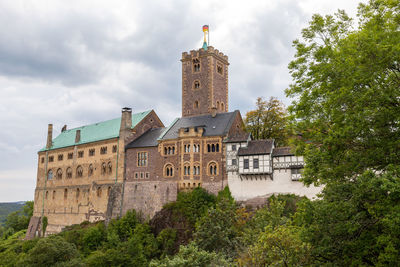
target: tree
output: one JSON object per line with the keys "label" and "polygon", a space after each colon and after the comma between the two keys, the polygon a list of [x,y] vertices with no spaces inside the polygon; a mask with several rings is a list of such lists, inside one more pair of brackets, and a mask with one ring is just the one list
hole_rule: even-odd
{"label": "tree", "polygon": [[245,124],[246,130],[251,133],[254,139],[274,139],[278,145],[286,145],[288,137],[287,118],[286,110],[282,103],[277,98],[271,97],[268,102],[264,100],[260,97],[258,97],[256,103],[256,109],[246,113]]}
{"label": "tree", "polygon": [[28,228],[29,222],[30,219],[33,213],[33,201],[27,201],[21,210],[16,211],[9,214],[6,219],[5,223],[5,227],[8,228],[12,228],[15,232]]}
{"label": "tree", "polygon": [[294,41],[294,46],[297,51],[294,60],[288,65],[294,81],[285,93],[295,99],[294,104],[288,108],[292,116],[294,128],[301,138],[296,140],[297,152],[303,154],[307,163],[304,175],[306,184],[333,182],[353,179],[366,170],[386,171],[388,164],[400,164],[400,30],[400,0],[371,0],[366,4],[360,4],[358,10],[359,23],[356,29],[344,11],[339,11],[333,16],[329,15],[325,17],[314,15],[310,24],[302,33],[303,39]]}

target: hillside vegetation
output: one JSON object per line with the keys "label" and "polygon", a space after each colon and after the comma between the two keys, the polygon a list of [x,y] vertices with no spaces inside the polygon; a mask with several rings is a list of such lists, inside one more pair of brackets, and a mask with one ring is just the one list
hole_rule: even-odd
{"label": "hillside vegetation", "polygon": [[12,203],[0,203],[0,225],[3,225],[5,221],[7,216],[11,213],[19,210],[25,205],[20,202],[16,202]]}

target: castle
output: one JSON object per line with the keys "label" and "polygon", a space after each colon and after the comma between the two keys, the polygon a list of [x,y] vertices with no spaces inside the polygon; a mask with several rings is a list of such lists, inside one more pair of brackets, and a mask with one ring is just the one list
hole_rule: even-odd
{"label": "castle", "polygon": [[[276,148],[273,140],[252,140],[250,135],[244,131],[242,116],[238,110],[228,112],[228,57],[207,44],[206,35],[202,49],[182,53],[182,117],[176,119],[166,128],[154,110],[135,113],[129,108],[122,108],[122,117],[72,129],[65,126],[57,137],[53,138],[53,127],[49,123],[46,146],[38,152],[38,165],[33,214],[26,235],[28,239],[41,234],[42,218],[47,216],[48,222],[46,234],[58,233],[66,226],[87,221],[109,220],[125,214],[127,210],[134,209],[151,218],[166,203],[176,200],[178,191],[190,190],[196,187],[201,187],[214,194],[228,185],[235,199],[243,200],[275,193],[292,193],[314,197],[321,188],[303,186],[299,181],[304,164],[302,156],[295,156],[288,147]],[[209,29],[204,27],[205,34]]]}

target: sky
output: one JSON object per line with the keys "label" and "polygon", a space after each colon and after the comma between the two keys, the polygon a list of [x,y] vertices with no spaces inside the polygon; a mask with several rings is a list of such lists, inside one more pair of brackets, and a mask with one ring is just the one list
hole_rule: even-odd
{"label": "sky", "polygon": [[53,136],[57,136],[65,124],[71,128],[119,117],[122,107],[130,107],[136,112],[154,109],[166,126],[181,113],[181,56],[183,52],[201,48],[203,39],[202,24],[210,25],[210,45],[229,56],[229,111],[239,109],[242,115],[253,108],[257,97],[276,97],[288,106],[292,100],[285,97],[284,91],[292,81],[286,65],[295,57],[292,41],[301,37],[301,29],[306,27],[313,14],[332,14],[341,8],[355,18],[359,1],[347,0],[278,0],[245,1],[223,0],[214,1],[162,0],[137,1],[133,0],[94,1],[76,0],[63,1],[53,0],[0,0],[0,203],[33,199],[37,168],[37,151],[45,145],[47,136],[47,125],[51,122],[54,126]]}

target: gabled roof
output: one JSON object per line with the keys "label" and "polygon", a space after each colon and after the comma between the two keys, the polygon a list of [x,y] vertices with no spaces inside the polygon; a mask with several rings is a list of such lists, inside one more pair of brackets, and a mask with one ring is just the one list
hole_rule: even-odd
{"label": "gabled roof", "polygon": [[163,127],[159,127],[161,128],[156,128],[150,129],[139,137],[130,143],[126,146],[126,149],[133,148],[147,147],[151,147],[158,146],[158,139],[165,130],[167,128]]}
{"label": "gabled roof", "polygon": [[290,147],[276,147],[278,148],[274,148],[273,152],[273,156],[291,156],[295,155],[292,148]]}
{"label": "gabled roof", "polygon": [[274,141],[275,140],[269,139],[265,140],[253,140],[248,142],[248,146],[239,148],[238,153],[239,156],[250,155],[251,155],[271,154],[272,150]]}
{"label": "gabled roof", "polygon": [[203,136],[225,136],[229,131],[233,122],[235,117],[239,111],[232,112],[222,113],[217,113],[215,117],[210,114],[197,116],[177,118],[164,134],[160,139],[163,140],[174,139],[178,138],[179,134],[179,129],[183,128],[198,127],[202,127],[204,130]]}
{"label": "gabled roof", "polygon": [[[89,125],[83,126],[77,128],[66,130],[53,139],[53,146],[49,149],[43,148],[39,151],[44,151],[77,145],[110,139],[119,137],[121,118],[117,118],[115,119],[109,120]],[[139,113],[132,114],[132,129],[149,114],[151,110]],[[81,137],[79,142],[75,143],[76,131],[81,130]]]}

